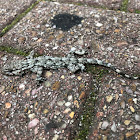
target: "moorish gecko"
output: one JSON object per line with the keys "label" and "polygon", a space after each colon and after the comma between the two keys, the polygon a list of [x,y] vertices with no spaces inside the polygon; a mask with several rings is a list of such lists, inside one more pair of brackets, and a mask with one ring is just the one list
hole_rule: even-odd
{"label": "moorish gecko", "polygon": [[25,73],[25,71],[30,71],[38,74],[36,80],[39,81],[43,80],[42,76],[43,70],[44,69],[54,69],[65,68],[69,69],[73,73],[79,70],[83,71],[85,68],[84,64],[96,64],[104,66],[110,68],[119,74],[123,75],[128,78],[135,79],[139,79],[140,77],[132,77],[126,74],[125,74],[118,69],[113,66],[109,63],[101,62],[103,61],[96,59],[92,58],[88,58],[78,57],[80,58],[75,57],[75,54],[81,55],[85,54],[86,51],[82,49],[80,50],[76,50],[76,48],[72,48],[68,55],[65,57],[59,57],[45,56],[33,57],[34,55],[34,51],[31,51],[29,55],[25,58],[27,59],[13,61],[9,64],[4,65],[2,70],[4,74],[11,75],[21,75]]}

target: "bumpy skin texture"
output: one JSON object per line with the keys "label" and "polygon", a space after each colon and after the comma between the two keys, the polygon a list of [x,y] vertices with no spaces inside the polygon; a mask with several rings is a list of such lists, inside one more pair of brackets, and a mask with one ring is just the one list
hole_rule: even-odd
{"label": "bumpy skin texture", "polygon": [[73,73],[79,70],[83,71],[85,68],[84,64],[96,64],[111,68],[111,69],[120,74],[123,75],[128,78],[135,79],[139,79],[139,77],[132,77],[128,75],[123,73],[118,69],[113,66],[109,63],[105,63],[100,60],[92,58],[85,58],[81,57],[79,58],[75,57],[75,54],[82,55],[86,53],[86,51],[81,49],[82,50],[76,50],[76,48],[72,48],[68,55],[65,57],[59,57],[45,56],[41,56],[34,58],[34,51],[31,51],[29,55],[30,56],[27,56],[25,60],[19,60],[13,61],[9,64],[4,65],[2,70],[4,74],[9,75],[21,75],[25,73],[25,71],[30,71],[38,74],[36,80],[39,81],[43,80],[42,76],[43,70],[44,69],[54,69],[65,68],[69,69]]}

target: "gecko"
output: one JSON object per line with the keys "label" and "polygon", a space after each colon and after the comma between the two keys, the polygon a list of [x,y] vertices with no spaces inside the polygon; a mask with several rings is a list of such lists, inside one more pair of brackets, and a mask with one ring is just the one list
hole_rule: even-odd
{"label": "gecko", "polygon": [[86,50],[82,49],[77,50],[75,47],[72,47],[70,51],[67,56],[63,57],[55,57],[44,55],[45,56],[34,57],[34,51],[31,51],[30,53],[25,59],[21,60],[14,60],[9,63],[11,64],[5,64],[2,69],[2,72],[7,75],[15,75],[22,76],[26,71],[30,71],[37,74],[36,82],[37,81],[43,81],[44,78],[42,76],[44,68],[45,69],[53,69],[66,68],[72,72],[74,73],[79,70],[84,71],[85,69],[85,64],[95,64],[103,66],[110,68],[117,73],[124,76],[124,77],[132,79],[140,79],[140,77],[135,76],[131,76],[124,73],[119,69],[114,66],[110,63],[107,63],[95,58],[76,57],[75,55],[81,55],[79,56],[86,54]]}

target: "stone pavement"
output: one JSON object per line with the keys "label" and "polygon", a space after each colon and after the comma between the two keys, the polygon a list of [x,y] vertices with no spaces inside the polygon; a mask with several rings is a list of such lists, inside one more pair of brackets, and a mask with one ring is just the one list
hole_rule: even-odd
{"label": "stone pavement", "polygon": [[[63,0],[47,1],[38,1],[34,0],[22,1],[13,1],[9,0],[5,2],[0,0],[0,26],[1,35],[0,40],[0,140],[29,140],[27,139],[48,140],[67,140],[78,139],[83,140],[87,139],[96,140],[112,140],[116,139],[121,140],[130,139],[135,140],[140,140],[140,80],[130,80],[119,75],[107,68],[99,66],[92,66],[86,65],[88,71],[73,73],[66,69],[50,70],[44,70],[43,76],[47,79],[38,86],[35,80],[37,74],[28,72],[22,76],[10,76],[4,75],[1,71],[3,65],[11,62],[11,60],[24,59],[28,52],[34,50],[39,55],[62,56],[66,56],[72,47],[81,48],[86,49],[88,53],[86,57],[92,58],[97,58],[105,62],[109,62],[127,74],[140,76],[140,14],[140,1],[136,0],[130,0],[125,4],[126,1],[120,0],[101,0],[97,1],[85,0],[67,1]],[[55,24],[51,23],[56,16],[62,14],[63,18]],[[67,30],[63,30],[62,23]],[[28,10],[27,14],[21,14]],[[70,17],[74,15],[79,17]],[[123,11],[116,11],[118,10],[125,10]],[[134,13],[129,13],[129,11]]]}

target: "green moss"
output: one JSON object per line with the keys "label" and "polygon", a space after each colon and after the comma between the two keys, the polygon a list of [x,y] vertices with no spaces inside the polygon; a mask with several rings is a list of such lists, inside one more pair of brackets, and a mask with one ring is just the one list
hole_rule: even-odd
{"label": "green moss", "polygon": [[103,75],[108,73],[108,70],[105,68],[101,66],[88,65],[86,66],[87,68],[87,72],[89,72],[93,74],[94,76],[95,77],[97,78],[95,79],[99,81],[102,77]]}
{"label": "green moss", "polygon": [[16,22],[18,22],[30,11],[42,0],[39,0],[37,1],[31,5],[28,9],[16,17],[17,18],[13,20],[11,24],[8,25],[1,31],[0,36],[1,37],[7,32],[16,24],[18,23]]}
{"label": "green moss", "polygon": [[140,10],[135,10],[135,13],[140,14]]}
{"label": "green moss", "polygon": [[120,10],[123,11],[127,12],[128,0],[123,0],[122,5],[121,4]]}
{"label": "green moss", "polygon": [[[0,50],[1,52],[5,52],[10,53],[14,55],[20,55],[25,57],[29,55],[30,54],[30,50],[26,51],[21,50],[14,48],[10,46],[0,46]],[[36,54],[35,52],[34,57],[36,57],[43,56],[41,55],[37,53]]]}
{"label": "green moss", "polygon": [[93,119],[94,113],[94,104],[96,100],[94,92],[93,94],[92,92],[89,98],[88,98],[84,106],[83,110],[83,114],[81,115],[80,122],[81,126],[79,128],[78,134],[75,139],[76,140],[85,140],[89,132],[90,127]]}
{"label": "green moss", "polygon": [[27,56],[29,53],[23,51],[18,49],[12,48],[14,47],[6,46],[0,46],[0,51],[5,51],[3,52],[11,53],[15,55]]}
{"label": "green moss", "polygon": [[[92,123],[95,115],[94,114],[94,107],[96,100],[96,93],[93,91],[89,96],[86,101],[82,110],[83,110],[80,120],[81,127],[80,125],[78,129],[77,136],[76,135],[75,140],[86,140],[89,133],[90,127],[91,125],[95,125],[93,124]],[[87,72],[92,73],[92,74],[96,79],[98,84],[100,82],[102,77],[103,77],[103,75],[108,73],[108,69],[107,71],[105,68],[98,66],[89,65],[85,66],[87,67]],[[95,89],[93,85],[92,84],[92,89]],[[98,92],[97,90],[96,92]]]}

